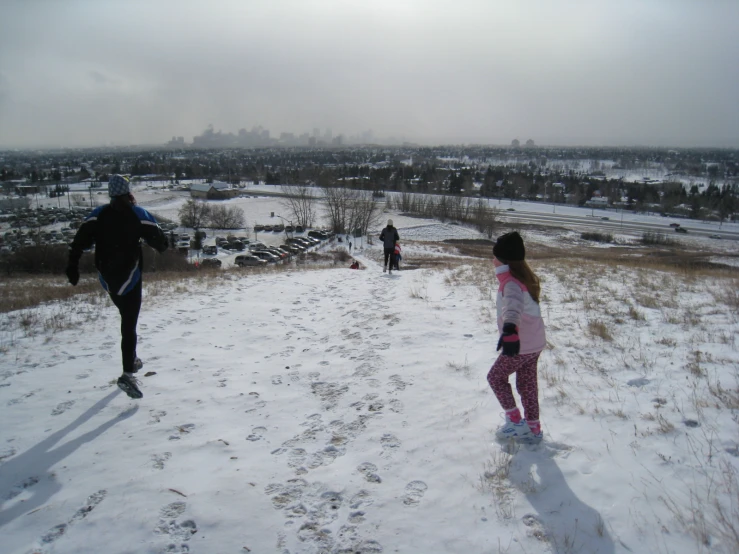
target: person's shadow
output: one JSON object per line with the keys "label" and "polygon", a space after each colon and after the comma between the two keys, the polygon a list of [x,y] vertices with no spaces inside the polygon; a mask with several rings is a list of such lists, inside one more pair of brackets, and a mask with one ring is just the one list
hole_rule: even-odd
{"label": "person's shadow", "polygon": [[[510,482],[523,493],[538,515],[526,514],[523,518],[524,524],[530,528],[532,534],[541,540],[549,542],[554,552],[558,554],[577,552],[592,554],[614,554],[615,545],[608,531],[607,525],[597,510],[581,501],[569,487],[561,471],[552,456],[556,453],[556,444],[550,446],[545,443],[535,448],[522,447],[515,453],[509,476]],[[536,467],[537,483],[532,477],[534,465]]]}
{"label": "person's shadow", "polygon": [[61,486],[50,469],[60,461],[71,454],[82,445],[95,439],[117,423],[129,418],[137,412],[138,406],[132,407],[94,429],[55,448],[53,447],[64,437],[99,413],[120,391],[116,390],[99,401],[67,426],[51,435],[33,447],[0,465],[0,502],[11,500],[26,490],[32,491],[32,496],[23,502],[17,502],[5,510],[0,511],[0,528],[23,514],[28,513],[41,506],[60,490]]}

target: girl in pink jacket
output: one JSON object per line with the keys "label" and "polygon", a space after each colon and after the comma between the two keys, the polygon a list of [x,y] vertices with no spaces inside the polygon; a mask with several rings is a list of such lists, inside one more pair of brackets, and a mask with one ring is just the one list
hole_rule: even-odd
{"label": "girl in pink jacket", "polygon": [[[543,437],[539,417],[537,370],[538,359],[546,344],[545,329],[539,306],[540,281],[525,261],[525,247],[521,237],[516,231],[499,236],[493,249],[495,270],[499,283],[497,298],[497,320],[500,333],[497,350],[503,350],[487,375],[488,382],[505,412],[505,424],[496,433],[499,438],[514,438],[539,442]],[[524,418],[518,408],[508,380],[511,373],[516,373],[516,385],[524,411]]]}

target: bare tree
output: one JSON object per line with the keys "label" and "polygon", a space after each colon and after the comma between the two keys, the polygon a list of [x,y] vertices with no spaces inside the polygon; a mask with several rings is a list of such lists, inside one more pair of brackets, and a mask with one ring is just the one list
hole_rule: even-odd
{"label": "bare tree", "polygon": [[350,193],[353,192],[348,189],[337,187],[322,187],[327,212],[326,217],[328,224],[332,231],[339,233],[343,233],[347,228],[347,214],[349,207]]}
{"label": "bare tree", "polygon": [[376,198],[371,191],[351,191],[353,194],[348,203],[347,218],[345,230],[352,233],[357,231],[362,235],[366,235],[369,228],[378,224],[382,214],[380,206]]}
{"label": "bare tree", "polygon": [[194,199],[188,199],[180,209],[178,213],[181,226],[195,228],[201,228],[208,221],[211,209],[210,205],[205,202]]}
{"label": "bare tree", "polygon": [[235,229],[245,227],[245,217],[244,212],[241,208],[235,207],[231,207],[220,205],[211,207],[208,220],[211,227],[219,229]]}
{"label": "bare tree", "polygon": [[498,217],[499,211],[496,207],[491,207],[482,199],[479,198],[472,211],[472,219],[478,231],[485,234],[490,240],[498,227]]}
{"label": "bare tree", "polygon": [[282,190],[285,194],[282,204],[286,211],[289,220],[304,227],[312,227],[316,217],[316,205],[317,199],[312,188],[306,186],[294,185],[283,185]]}

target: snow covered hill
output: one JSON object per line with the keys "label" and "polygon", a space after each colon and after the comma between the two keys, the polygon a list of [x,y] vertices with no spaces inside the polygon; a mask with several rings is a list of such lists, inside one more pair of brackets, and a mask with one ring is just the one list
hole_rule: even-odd
{"label": "snow covered hill", "polygon": [[344,269],[278,272],[174,283],[169,290],[146,284],[138,353],[146,364],[141,373],[143,400],[133,402],[114,386],[120,367],[118,314],[109,302],[53,305],[3,316],[0,362],[0,533],[3,553],[377,553],[495,553],[732,552],[716,504],[731,518],[737,514],[737,419],[737,308],[719,301],[726,285],[625,269],[607,271],[564,260],[535,266],[544,279],[543,309],[550,345],[540,360],[540,398],[545,442],[538,446],[501,445],[492,440],[502,412],[484,377],[495,358],[494,285],[489,262],[384,274],[366,250],[363,271]]}

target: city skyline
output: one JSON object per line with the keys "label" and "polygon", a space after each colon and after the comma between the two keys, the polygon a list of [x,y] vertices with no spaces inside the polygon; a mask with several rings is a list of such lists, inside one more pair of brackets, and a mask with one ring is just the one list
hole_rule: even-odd
{"label": "city skyline", "polygon": [[312,130],[330,128],[347,139],[371,128],[375,139],[431,145],[456,144],[508,144],[514,139],[558,146],[633,145],[683,147],[739,147],[739,75],[734,69],[739,45],[732,23],[739,19],[739,3],[720,0],[704,4],[687,0],[625,0],[616,4],[570,0],[510,3],[484,0],[379,0],[370,4],[323,0],[279,0],[268,3],[216,0],[209,4],[163,0],[147,4],[116,1],[68,0],[64,2],[15,2],[3,4],[0,20],[0,148],[73,147],[164,144],[173,136],[195,137],[209,125],[235,134],[244,122],[255,122],[279,138],[281,132],[313,135]]}

